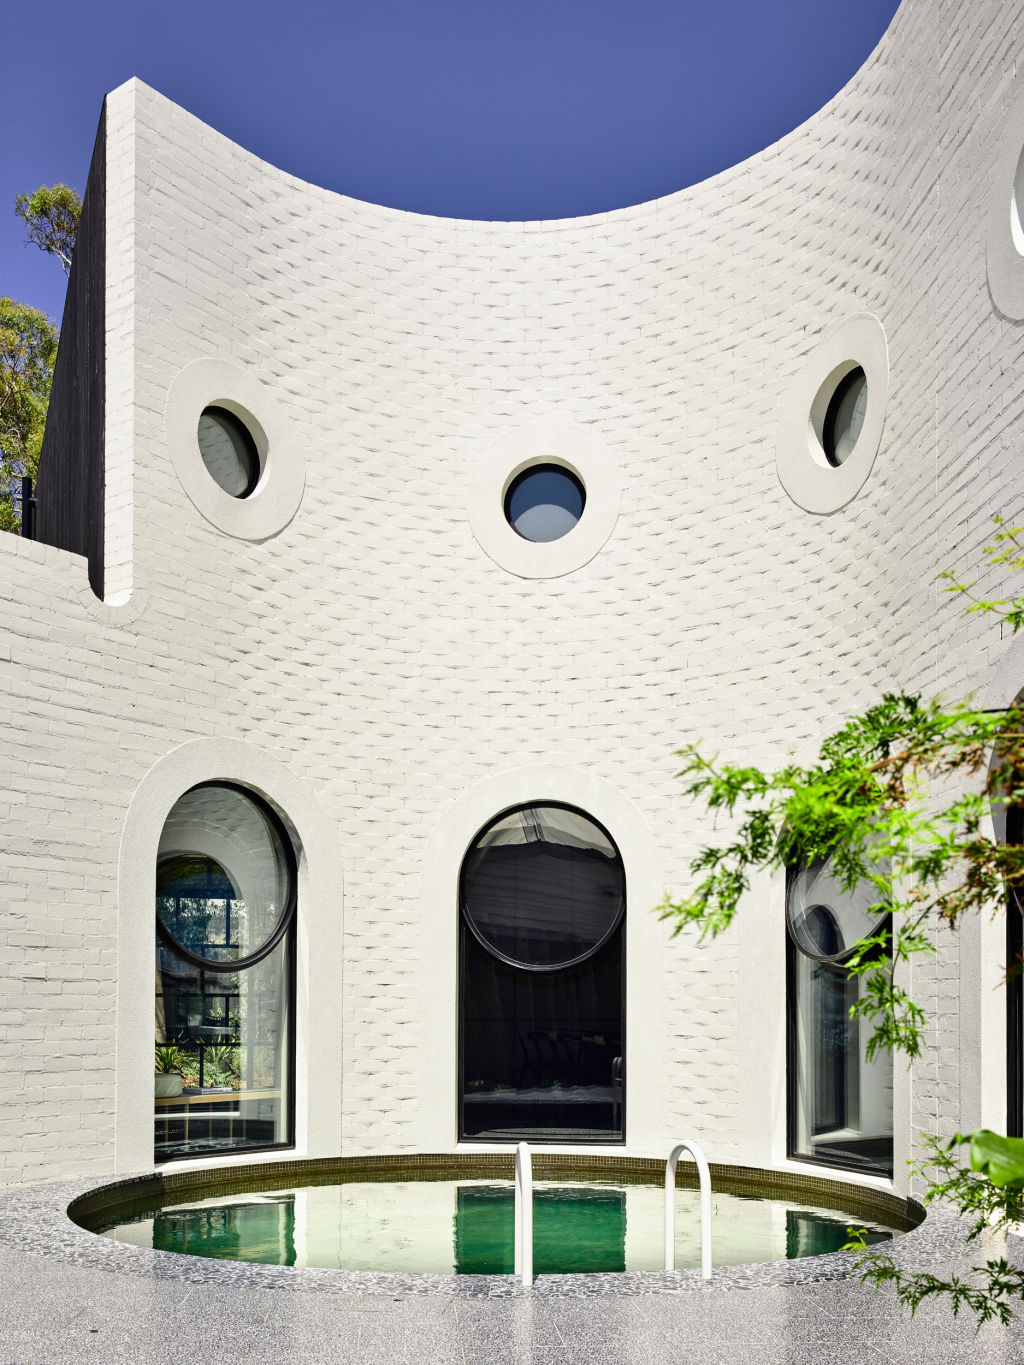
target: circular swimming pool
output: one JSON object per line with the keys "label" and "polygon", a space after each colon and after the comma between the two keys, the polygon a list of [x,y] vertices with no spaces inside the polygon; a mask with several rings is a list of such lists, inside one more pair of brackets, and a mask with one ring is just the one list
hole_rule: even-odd
{"label": "circular swimming pool", "polygon": [[[78,1225],[124,1244],[187,1255],[269,1265],[412,1274],[505,1275],[513,1271],[513,1197],[511,1156],[460,1154],[455,1157],[398,1157],[270,1164],[232,1171],[175,1171],[94,1192],[70,1205],[69,1214]],[[620,1157],[570,1157],[534,1151],[534,1268],[536,1274],[598,1274],[659,1270],[663,1267],[664,1163]],[[871,1242],[891,1239],[922,1221],[919,1206],[880,1190],[803,1175],[712,1165],[714,1264],[719,1267],[786,1260],[836,1252],[846,1243],[850,1226],[866,1229]],[[676,1265],[683,1270],[699,1264],[699,1211],[694,1169],[680,1164],[676,1193]]]}

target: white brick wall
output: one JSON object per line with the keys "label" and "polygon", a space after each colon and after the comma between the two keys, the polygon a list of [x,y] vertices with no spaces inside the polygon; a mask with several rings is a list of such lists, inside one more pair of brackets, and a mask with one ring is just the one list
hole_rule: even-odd
{"label": "white brick wall", "polygon": [[[994,311],[986,286],[984,209],[1000,128],[1012,103],[1022,4],[906,0],[883,43],[846,89],[805,126],[749,161],[675,196],[600,217],[555,223],[485,224],[418,217],[334,196],[262,163],[139,83],[120,88],[108,103],[108,585],[127,605],[91,602],[80,560],[0,537],[3,860],[0,1161],[9,1182],[112,1168],[118,847],[128,805],[150,767],[188,738],[229,737],[274,753],[328,812],[346,875],[342,1141],[346,1150],[418,1148],[435,1118],[421,1068],[423,923],[455,916],[455,892],[420,906],[424,849],[454,803],[475,783],[540,762],[592,774],[631,801],[654,835],[654,884],[679,888],[706,827],[677,794],[672,750],[694,736],[726,755],[769,764],[810,753],[835,721],[893,686],[958,692],[978,683],[1008,644],[982,620],[962,621],[935,581],[943,567],[975,574],[993,513],[1018,513],[1021,330]],[[714,1159],[780,1160],[784,1156],[782,923],[779,896],[755,898],[732,934],[710,947],[677,938],[656,959],[665,1011],[662,1129],[643,1136],[653,1146],[696,1131]],[[464,490],[475,459],[501,434],[541,416],[594,429],[623,473],[622,509],[612,538],[588,565],[558,580],[518,579],[482,553],[464,516]],[[174,475],[163,434],[166,393],[179,370],[199,356],[231,359],[271,387],[302,441],[307,488],[294,521],[264,543],[230,538],[203,521]],[[865,309],[881,319],[890,345],[890,398],[881,450],[862,493],[834,516],[806,514],[785,495],[774,472],[778,404],[820,330]],[[910,1129],[960,1117],[959,947],[953,942],[924,986],[935,1017],[933,1049],[915,1072]],[[754,979],[774,1033],[744,1036],[745,998]]]}

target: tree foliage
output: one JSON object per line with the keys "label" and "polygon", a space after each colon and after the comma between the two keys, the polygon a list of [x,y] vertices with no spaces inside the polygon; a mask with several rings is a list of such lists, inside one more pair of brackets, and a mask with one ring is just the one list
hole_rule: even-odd
{"label": "tree foliage", "polygon": [[[959,1133],[946,1143],[932,1136],[925,1140],[925,1159],[912,1164],[912,1172],[925,1183],[924,1201],[929,1204],[940,1200],[949,1201],[968,1222],[967,1241],[971,1245],[985,1233],[1002,1232],[1024,1221],[1024,1140],[1001,1137],[985,1129],[965,1137]],[[928,1272],[913,1272],[898,1266],[890,1255],[866,1244],[865,1232],[857,1231],[847,1248],[858,1253],[857,1264],[862,1280],[891,1285],[900,1301],[914,1313],[925,1299],[942,1295],[949,1299],[955,1317],[963,1307],[977,1316],[979,1326],[990,1321],[1011,1322],[1015,1302],[1024,1298],[1024,1268],[1011,1265],[1003,1255],[973,1266],[970,1278],[954,1275],[947,1280]],[[970,1143],[971,1169],[965,1169],[956,1157],[957,1146]]]}
{"label": "tree foliage", "polygon": [[[22,476],[36,477],[44,433],[59,335],[47,316],[29,305],[0,297],[0,530],[17,533],[21,530],[20,497]],[[39,187],[34,193],[16,196],[15,212],[28,226],[28,241],[59,260],[65,272],[69,273],[82,210],[82,201],[77,191],[63,184]]]}
{"label": "tree foliage", "polygon": [[[916,955],[937,953],[940,927],[955,929],[966,915],[1001,913],[1009,891],[1024,904],[1024,845],[994,839],[987,830],[993,803],[1024,809],[1024,707],[991,712],[969,704],[905,694],[888,694],[861,715],[853,717],[822,745],[816,763],[771,771],[722,761],[693,743],[680,750],[685,793],[727,822],[730,833],[700,849],[690,866],[697,882],[686,897],[665,899],[659,911],[676,932],[693,925],[703,938],[716,936],[730,926],[755,873],[830,859],[832,874],[849,893],[866,882],[874,891],[873,918],[884,927],[861,940],[844,966],[862,981],[852,1013],[871,1023],[868,1057],[883,1049],[918,1057],[924,1041],[925,1013],[900,982],[902,965]],[[925,1198],[951,1200],[972,1222],[971,1239],[988,1227],[1007,1228],[1024,1216],[1024,1141],[984,1131],[930,1142],[928,1160],[913,1169],[927,1184]],[[997,1259],[977,1268],[974,1282],[905,1273],[881,1249],[858,1243],[863,1278],[894,1285],[901,1300],[915,1308],[923,1298],[941,1293],[982,1320],[1009,1318],[1011,1300],[1024,1298],[1024,1273]],[[1024,622],[1024,596],[986,601],[948,575],[950,592],[967,597],[970,611],[995,615],[1016,631]],[[997,521],[995,540],[985,551],[994,564],[1024,572],[1024,529]],[[954,1152],[969,1141],[973,1171],[962,1170]],[[1022,963],[1011,963],[1007,973],[1020,973]]]}
{"label": "tree foliage", "polygon": [[56,256],[64,269],[65,275],[69,275],[82,209],[82,199],[75,189],[63,184],[40,186],[33,193],[17,195],[15,202],[15,212],[27,225],[29,242],[35,244],[46,253]]}
{"label": "tree foliage", "polygon": [[35,477],[38,468],[58,341],[56,329],[43,312],[7,298],[0,298],[0,529],[14,532],[20,528],[20,480],[25,475]]}

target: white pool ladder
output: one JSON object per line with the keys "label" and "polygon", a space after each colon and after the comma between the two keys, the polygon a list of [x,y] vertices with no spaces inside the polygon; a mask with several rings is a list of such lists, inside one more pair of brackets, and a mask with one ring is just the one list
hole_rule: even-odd
{"label": "white pool ladder", "polygon": [[700,1189],[701,1229],[700,1245],[702,1279],[709,1280],[712,1275],[711,1218],[711,1195],[709,1167],[701,1147],[694,1141],[681,1141],[673,1147],[666,1164],[665,1181],[665,1269],[672,1272],[675,1268],[675,1189],[676,1169],[680,1155],[686,1150],[692,1155],[697,1165]]}
{"label": "white pool ladder", "polygon": [[514,1258],[514,1273],[520,1277],[524,1288],[531,1288],[533,1281],[533,1198],[532,1161],[529,1146],[526,1142],[519,1142],[515,1152]]}

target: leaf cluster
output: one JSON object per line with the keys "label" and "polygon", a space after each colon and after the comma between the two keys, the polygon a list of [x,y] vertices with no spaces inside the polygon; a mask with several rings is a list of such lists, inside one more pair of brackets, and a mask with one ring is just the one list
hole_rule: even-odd
{"label": "leaf cluster", "polygon": [[32,194],[19,194],[15,200],[15,214],[25,222],[28,229],[27,241],[59,259],[66,275],[69,275],[82,211],[82,199],[76,190],[62,183],[51,186],[40,186]]}
{"label": "leaf cluster", "polygon": [[58,343],[57,330],[43,312],[7,298],[0,298],[0,530],[17,531],[20,526],[19,502],[21,478],[25,475],[36,477],[42,444]]}
{"label": "leaf cluster", "polygon": [[[969,1222],[967,1237],[969,1244],[987,1233],[1003,1231],[1024,1220],[1024,1140],[1005,1138],[984,1129],[968,1136],[958,1135],[946,1143],[934,1138],[926,1140],[926,1154],[920,1162],[912,1164],[912,1172],[926,1181],[925,1203],[943,1201],[952,1203]],[[948,1297],[955,1317],[963,1307],[976,1315],[979,1325],[995,1319],[1006,1325],[1012,1320],[1014,1301],[1024,1297],[1024,1268],[1011,1265],[1004,1257],[993,1257],[971,1268],[971,1280],[955,1275],[946,1280],[927,1272],[911,1272],[899,1266],[888,1253],[868,1244],[863,1230],[854,1233],[846,1249],[857,1253],[855,1264],[863,1282],[892,1286],[900,1303],[915,1312],[925,1299],[940,1296]],[[961,1167],[955,1153],[957,1146],[970,1142],[971,1170]]]}
{"label": "leaf cluster", "polygon": [[[902,1050],[912,1057],[920,1052],[923,1013],[894,979],[899,965],[914,954],[935,952],[928,922],[936,919],[953,929],[969,911],[993,911],[1003,905],[1007,887],[1024,891],[1024,847],[994,840],[984,833],[983,820],[993,800],[1024,807],[1024,709],[992,713],[970,706],[905,694],[886,694],[879,703],[849,721],[823,743],[816,764],[791,765],[769,772],[708,757],[697,743],[679,751],[685,793],[732,823],[732,836],[701,848],[689,866],[697,882],[684,898],[666,897],[658,911],[676,933],[692,924],[704,939],[722,933],[732,922],[755,872],[830,862],[830,872],[848,892],[865,883],[873,888],[875,918],[887,926],[861,942],[844,966],[864,979],[855,1013],[874,1022],[868,1056],[881,1048]],[[996,745],[1001,762],[990,764]]]}
{"label": "leaf cluster", "polygon": [[[696,883],[683,898],[666,897],[659,909],[676,933],[691,925],[706,939],[729,927],[756,872],[824,863],[845,890],[873,888],[871,915],[879,927],[855,946],[843,967],[861,978],[853,1013],[874,1024],[867,1046],[869,1059],[881,1048],[915,1057],[921,1050],[925,1015],[895,979],[899,966],[916,954],[936,952],[936,926],[955,930],[967,913],[996,913],[1005,907],[1007,894],[1024,909],[1024,843],[1017,834],[1024,822],[1024,707],[989,712],[971,705],[893,693],[846,724],[822,744],[816,763],[767,771],[706,755],[698,743],[682,748],[680,774],[687,795],[729,824],[730,834],[701,848],[690,865]],[[912,1172],[927,1182],[926,1199],[951,1202],[969,1222],[968,1240],[1024,1222],[1024,1142],[982,1130],[946,1143],[929,1139],[924,1160]],[[970,1279],[906,1271],[861,1233],[853,1242],[863,1280],[892,1285],[900,1301],[914,1311],[925,1298],[942,1295],[980,1320],[1010,1321],[1013,1301],[1024,1297],[1024,1271],[997,1257],[973,1268]],[[968,598],[970,612],[995,615],[1015,632],[1024,624],[1024,597],[984,598],[949,574],[949,591]],[[997,532],[986,552],[993,565],[1024,573],[1024,528],[997,519]],[[1010,837],[998,841],[987,834],[986,818],[994,805],[1003,805]],[[955,1148],[971,1143],[971,1169],[963,1169]],[[1022,972],[1024,963],[1007,966],[1007,976]]]}

